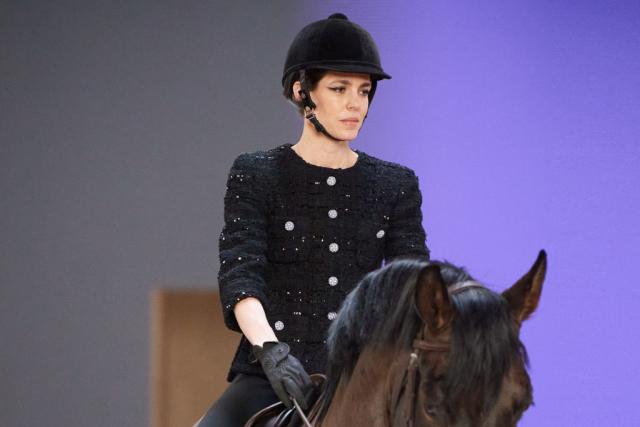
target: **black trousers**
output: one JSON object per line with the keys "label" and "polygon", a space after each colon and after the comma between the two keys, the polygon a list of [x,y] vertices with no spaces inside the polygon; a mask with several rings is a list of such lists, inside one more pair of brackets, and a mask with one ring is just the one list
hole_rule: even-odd
{"label": "black trousers", "polygon": [[266,378],[259,376],[244,374],[238,374],[226,390],[207,412],[197,427],[243,427],[248,420],[256,413],[260,410],[270,405],[279,401],[269,382]]}

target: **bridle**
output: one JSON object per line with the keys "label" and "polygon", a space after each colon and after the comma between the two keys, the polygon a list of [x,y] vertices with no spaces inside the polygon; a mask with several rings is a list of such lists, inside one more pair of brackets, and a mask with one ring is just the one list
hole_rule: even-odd
{"label": "bridle", "polygon": [[[413,342],[412,350],[407,367],[404,372],[403,384],[406,377],[406,397],[409,401],[408,413],[405,414],[406,422],[406,427],[414,427],[415,421],[415,409],[417,397],[417,391],[419,371],[419,360],[422,353],[433,352],[445,353],[450,351],[450,342],[446,341],[430,339],[424,339],[424,328],[421,328]],[[455,295],[471,288],[485,288],[479,283],[472,280],[456,283],[448,287],[448,292],[449,296]],[[401,394],[399,389],[396,398],[396,408],[398,407],[399,399]]]}

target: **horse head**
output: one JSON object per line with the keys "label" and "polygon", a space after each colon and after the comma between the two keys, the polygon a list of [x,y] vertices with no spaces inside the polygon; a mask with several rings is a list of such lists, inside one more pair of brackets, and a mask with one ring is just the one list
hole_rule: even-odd
{"label": "horse head", "polygon": [[512,286],[501,294],[497,294],[468,277],[459,280],[438,263],[430,263],[419,272],[414,293],[416,310],[423,323],[420,331],[413,343],[413,348],[404,377],[404,388],[400,406],[393,414],[393,425],[438,426],[456,427],[469,426],[514,426],[532,402],[532,386],[526,369],[527,363],[526,351],[519,338],[520,326],[535,310],[538,304],[546,270],[546,252],[540,251],[536,261],[528,272]]}

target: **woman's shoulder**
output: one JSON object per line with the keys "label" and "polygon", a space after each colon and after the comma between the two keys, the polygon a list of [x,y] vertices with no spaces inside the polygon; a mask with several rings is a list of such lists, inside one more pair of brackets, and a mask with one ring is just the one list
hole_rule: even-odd
{"label": "woman's shoulder", "polygon": [[371,165],[369,173],[388,179],[397,180],[413,180],[416,175],[413,169],[408,166],[395,162],[381,159],[377,157],[364,153],[368,164]]}
{"label": "woman's shoulder", "polygon": [[262,174],[269,173],[269,171],[275,171],[277,162],[284,153],[286,147],[286,143],[273,148],[268,149],[244,152],[238,155],[233,161],[232,170],[240,170],[246,172],[253,172]]}

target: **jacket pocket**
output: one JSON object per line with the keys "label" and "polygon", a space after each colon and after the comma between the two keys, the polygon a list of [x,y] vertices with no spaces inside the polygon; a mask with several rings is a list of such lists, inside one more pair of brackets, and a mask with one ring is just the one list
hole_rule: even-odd
{"label": "jacket pocket", "polygon": [[310,236],[309,235],[309,219],[302,217],[283,217],[278,216],[270,219],[268,231],[267,259],[271,262],[276,263],[294,263],[303,261],[307,259],[309,255]]}
{"label": "jacket pocket", "polygon": [[379,267],[384,256],[384,245],[388,224],[369,221],[364,221],[359,224],[357,235],[357,255],[356,257],[358,265],[368,270],[372,270]]}

